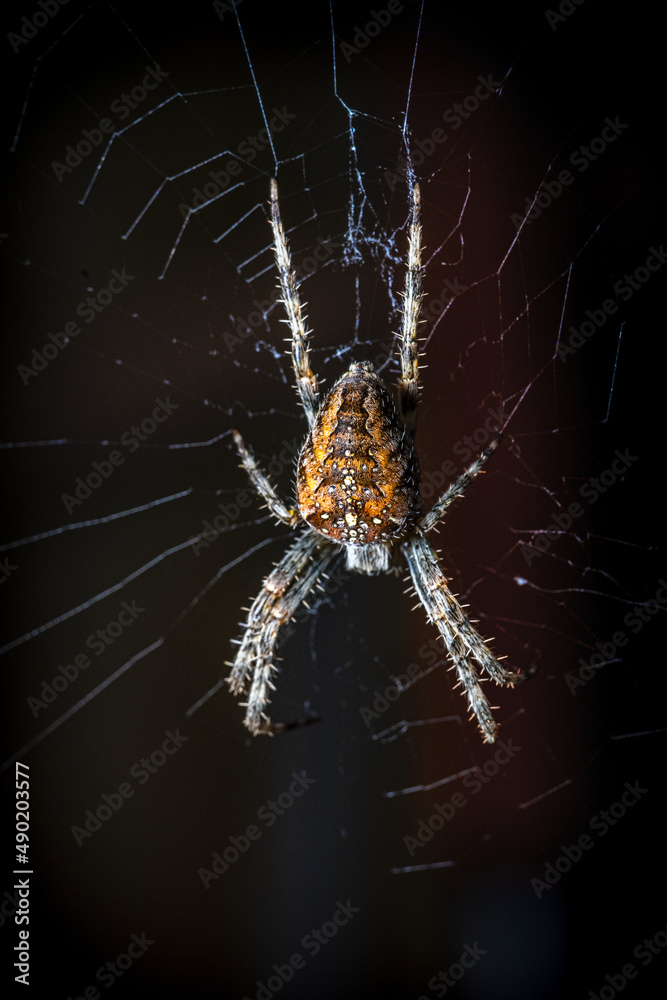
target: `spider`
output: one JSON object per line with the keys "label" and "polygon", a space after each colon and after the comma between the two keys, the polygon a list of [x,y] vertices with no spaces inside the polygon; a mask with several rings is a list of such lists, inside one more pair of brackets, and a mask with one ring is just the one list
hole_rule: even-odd
{"label": "spider", "polygon": [[296,482],[296,507],[283,502],[237,431],[233,435],[244,470],[274,516],[300,533],[265,581],[250,608],[228,682],[233,694],[248,691],[244,724],[253,735],[277,732],[266,713],[275,665],[275,653],[280,627],[288,622],[343,548],[349,570],[371,575],[389,571],[395,548],[403,551],[416,594],[430,621],[437,626],[458,677],[485,742],[494,742],[498,730],[472,660],[499,684],[512,685],[526,676],[506,670],[471,624],[450,589],[428,535],[481,470],[500,442],[499,434],[425,514],[421,511],[419,466],[414,444],[418,401],[418,356],[417,332],[422,294],[420,188],[412,185],[408,252],[398,350],[400,355],[399,410],[370,362],[354,362],[322,399],[318,381],[309,364],[309,336],[280,213],[277,180],[271,180],[270,219],[280,289],[290,331],[291,355],[298,396],[309,426],[298,458]]}

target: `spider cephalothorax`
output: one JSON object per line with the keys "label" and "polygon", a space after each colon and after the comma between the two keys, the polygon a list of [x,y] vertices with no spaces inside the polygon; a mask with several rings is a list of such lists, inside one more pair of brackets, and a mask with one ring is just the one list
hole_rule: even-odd
{"label": "spider cephalothorax", "polygon": [[285,524],[304,529],[266,580],[250,609],[228,682],[234,694],[249,689],[245,724],[253,734],[273,732],[267,713],[279,628],[289,620],[340,551],[345,549],[348,569],[369,575],[388,570],[395,548],[403,551],[416,593],[429,618],[439,630],[485,740],[492,743],[498,730],[472,661],[476,662],[496,683],[513,685],[525,675],[506,671],[473,627],[447,585],[437,554],[426,536],[479,472],[500,441],[499,435],[444,493],[426,514],[421,514],[418,463],[414,445],[418,392],[417,330],[422,293],[420,198],[418,185],[413,186],[408,255],[399,346],[401,373],[398,410],[379,376],[368,362],[355,362],[321,401],[317,378],[310,368],[304,317],[279,210],[276,180],[271,183],[271,224],[283,302],[291,332],[291,353],[300,401],[310,426],[297,462],[297,509],[282,501],[237,432],[234,436],[244,469],[274,515]]}

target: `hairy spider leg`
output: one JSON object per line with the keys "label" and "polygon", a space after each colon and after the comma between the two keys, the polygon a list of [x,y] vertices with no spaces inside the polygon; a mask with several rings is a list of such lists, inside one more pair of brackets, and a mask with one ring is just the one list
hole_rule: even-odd
{"label": "hairy spider leg", "polygon": [[300,518],[299,512],[295,509],[288,506],[279,496],[268,478],[256,461],[252,452],[246,445],[240,433],[235,430],[233,434],[237,450],[241,459],[242,465],[250,479],[252,484],[265,501],[267,506],[273,515],[284,523],[293,526],[297,524]]}
{"label": "hairy spider leg", "polygon": [[498,434],[484,450],[443,494],[435,503],[429,512],[421,517],[418,523],[424,533],[428,534],[442,518],[453,501],[462,495],[464,491],[482,470],[487,461],[500,444],[502,440],[502,434]]}
{"label": "hairy spider leg", "polygon": [[401,368],[401,378],[398,383],[401,414],[406,428],[410,437],[414,437],[416,426],[419,390],[418,379],[418,366],[419,352],[417,338],[420,308],[423,296],[422,285],[420,199],[420,185],[414,184],[412,191],[412,199],[407,266],[403,296],[402,319],[399,341],[399,348]]}
{"label": "hairy spider leg", "polygon": [[511,685],[524,679],[524,675],[506,671],[468,620],[461,606],[449,589],[435,550],[424,534],[418,529],[405,543],[406,560],[417,593],[430,621],[436,625],[442,636],[461,683],[467,694],[470,707],[477,719],[485,742],[494,743],[498,728],[474,667],[471,662],[473,658],[497,683]]}
{"label": "hairy spider leg", "polygon": [[291,330],[291,354],[297,389],[309,426],[313,425],[320,401],[319,386],[317,378],[310,368],[308,341],[311,331],[306,330],[305,319],[298,291],[299,285],[292,267],[291,256],[286,239],[279,206],[277,180],[271,179],[271,223],[273,234],[275,256],[283,302],[287,316],[287,322]]}
{"label": "hairy spider leg", "polygon": [[293,616],[301,603],[315,587],[318,580],[338,554],[335,547],[308,528],[287,551],[281,560],[266,578],[249,611],[244,627],[245,631],[228,680],[232,694],[237,694],[246,690],[248,682],[252,676],[247,702],[242,703],[247,709],[244,724],[252,734],[271,733],[271,724],[265,710],[269,702],[269,691],[274,689],[271,677],[277,669],[274,662],[279,631]]}

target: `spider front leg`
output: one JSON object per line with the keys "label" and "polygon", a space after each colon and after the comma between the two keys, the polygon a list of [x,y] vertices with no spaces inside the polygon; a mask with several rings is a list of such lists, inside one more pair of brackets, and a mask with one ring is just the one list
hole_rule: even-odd
{"label": "spider front leg", "polygon": [[308,529],[298,539],[265,580],[249,611],[244,634],[228,680],[232,694],[237,694],[245,690],[251,680],[244,723],[253,735],[271,732],[271,723],[264,711],[269,703],[269,690],[275,689],[270,677],[277,669],[274,663],[276,647],[280,628],[292,618],[301,603],[315,587],[317,581],[338,553],[335,546]]}
{"label": "spider front leg", "polygon": [[419,184],[414,184],[412,191],[412,200],[407,267],[403,297],[402,320],[399,344],[401,368],[401,378],[399,382],[399,392],[401,411],[404,423],[410,435],[415,435],[418,400],[418,354],[417,331],[423,294],[422,289],[420,198]]}
{"label": "spider front leg", "polygon": [[284,231],[279,206],[277,181],[271,179],[271,224],[273,232],[274,250],[283,302],[291,332],[291,346],[292,360],[300,401],[306,415],[309,426],[313,425],[320,401],[318,380],[310,368],[307,342],[309,334],[305,326],[305,318],[299,296],[297,279],[292,268],[291,258]]}
{"label": "spider front leg", "polygon": [[459,677],[460,682],[467,694],[470,707],[477,718],[485,742],[495,742],[497,727],[471,659],[475,660],[497,683],[511,685],[524,679],[524,675],[510,672],[503,667],[468,620],[461,606],[449,589],[435,551],[423,533],[417,529],[405,543],[406,560],[417,593],[430,621],[436,625],[442,635],[447,650]]}
{"label": "spider front leg", "polygon": [[453,501],[462,495],[465,490],[479,473],[483,470],[484,465],[502,441],[502,434],[498,433],[497,435],[478,457],[441,496],[429,512],[420,519],[419,524],[423,532],[428,534],[442,518]]}
{"label": "spider front leg", "polygon": [[299,519],[299,514],[296,509],[288,507],[279,497],[268,478],[256,461],[252,453],[245,444],[239,432],[235,430],[233,434],[237,450],[242,461],[242,465],[258,493],[265,499],[267,507],[281,521],[291,526],[295,525]]}

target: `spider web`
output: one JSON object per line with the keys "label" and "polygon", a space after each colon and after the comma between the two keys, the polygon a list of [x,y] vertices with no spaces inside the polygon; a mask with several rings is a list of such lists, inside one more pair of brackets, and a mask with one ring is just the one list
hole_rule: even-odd
{"label": "spider web", "polygon": [[[397,3],[352,12],[321,2],[304,11],[255,2],[135,8],[101,1],[78,7],[18,9],[6,21],[15,78],[9,110],[3,261],[8,290],[3,463],[12,513],[1,554],[8,613],[3,647],[7,788],[15,758],[30,766],[33,926],[59,958],[48,979],[72,997],[103,983],[130,997],[157,987],[163,996],[338,996],[351,978],[379,996],[438,996],[459,981],[470,996],[559,997],[603,988],[628,960],[639,968],[636,992],[651,996],[651,975],[632,949],[665,927],[630,885],[655,880],[651,831],[664,720],[652,667],[663,608],[653,506],[659,389],[651,339],[662,260],[654,102],[648,81],[636,84],[622,56],[629,43],[590,1],[546,11],[441,12],[435,3]],[[273,720],[322,721],[271,740],[247,740],[240,709],[222,682],[243,611],[290,537],[261,510],[238,466],[231,430],[239,429],[287,498],[305,422],[296,401],[267,223],[268,180],[273,176],[308,310],[313,367],[328,388],[352,360],[370,360],[394,385],[410,181],[421,182],[426,272],[418,445],[427,505],[501,429],[504,444],[448,517],[438,536],[445,573],[496,653],[533,677],[515,690],[490,689],[502,743],[482,745],[433,632],[396,577],[352,578],[339,565],[285,632]],[[153,941],[122,975],[96,973],[127,951],[133,934]],[[604,840],[592,819],[621,799],[627,783],[643,788],[636,805],[617,807]],[[592,844],[575,863],[573,846],[587,833]],[[535,886],[558,860],[554,885]]]}

